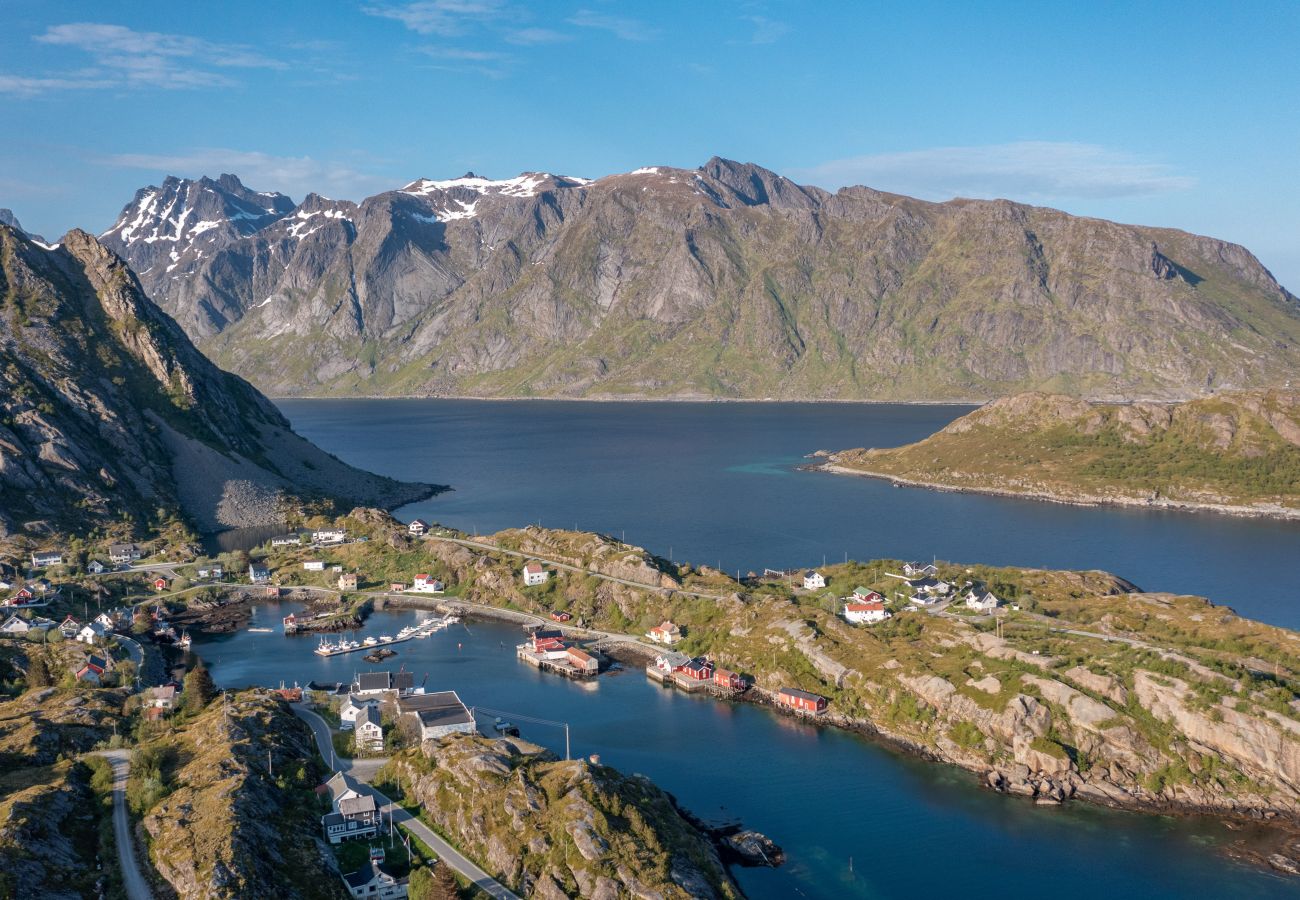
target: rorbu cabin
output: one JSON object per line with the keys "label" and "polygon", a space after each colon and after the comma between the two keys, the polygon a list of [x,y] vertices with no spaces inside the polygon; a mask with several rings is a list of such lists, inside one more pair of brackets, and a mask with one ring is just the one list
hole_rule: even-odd
{"label": "rorbu cabin", "polygon": [[780,704],[795,710],[808,713],[820,713],[827,708],[828,702],[826,698],[813,693],[794,688],[782,688],[777,695],[777,699]]}

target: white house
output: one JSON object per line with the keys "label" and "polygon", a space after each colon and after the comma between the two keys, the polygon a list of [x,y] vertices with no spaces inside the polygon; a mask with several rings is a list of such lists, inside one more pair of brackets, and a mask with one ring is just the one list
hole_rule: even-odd
{"label": "white house", "polygon": [[63,555],[61,551],[37,551],[32,553],[32,561],[33,567],[42,569],[53,566],[61,565],[63,562]]}
{"label": "white house", "polygon": [[345,529],[339,528],[327,528],[313,532],[312,537],[313,542],[320,544],[334,544],[343,543],[347,537],[347,533]]}
{"label": "white house", "polygon": [[654,642],[670,646],[682,641],[682,633],[680,627],[668,620],[651,629],[646,633],[646,637]]}
{"label": "white house", "polygon": [[885,608],[883,602],[877,601],[869,602],[847,602],[844,607],[844,616],[847,621],[854,624],[872,624],[884,621],[892,616]]}
{"label": "white house", "polygon": [[438,593],[442,592],[445,587],[441,581],[428,574],[421,573],[414,576],[411,591],[415,592]]}
{"label": "white house", "polygon": [[398,900],[408,897],[408,879],[398,879],[379,868],[372,860],[368,860],[361,868],[354,872],[341,875],[349,894],[354,898],[366,898],[366,900]]}
{"label": "white house", "polygon": [[918,590],[915,594],[908,598],[910,603],[923,607],[933,605],[940,602],[938,597]]}
{"label": "white house", "polygon": [[271,540],[272,547],[300,546],[301,542],[300,537],[296,534],[286,534],[273,537]]}
{"label": "white house", "polygon": [[378,708],[378,699],[371,697],[361,697],[350,694],[340,707],[339,713],[341,730],[349,730],[353,728],[361,711],[368,708]]}
{"label": "white house", "polygon": [[315,560],[311,561],[305,561],[303,564],[303,569],[307,571],[319,572],[323,572],[325,568],[325,563],[322,561]]}
{"label": "white house", "polygon": [[222,566],[213,566],[210,571],[211,577],[214,579],[220,579],[224,577],[224,570]]}
{"label": "white house", "polygon": [[543,584],[547,581],[549,574],[540,563],[534,561],[526,564],[523,569],[523,581],[526,586],[534,586]]}
{"label": "white house", "polygon": [[177,689],[174,683],[150,688],[147,695],[149,706],[153,708],[164,709],[173,709],[177,694]]}
{"label": "white house", "polygon": [[124,544],[112,544],[109,548],[109,554],[110,562],[120,565],[127,564],[137,561],[142,558],[142,553],[139,547],[133,543],[128,543]]}
{"label": "white house", "polygon": [[826,582],[824,576],[820,573],[814,570],[809,570],[805,572],[803,579],[803,586],[805,590],[816,590],[826,587]]}
{"label": "white house", "polygon": [[907,577],[912,578],[937,577],[938,573],[937,567],[932,564],[924,564],[916,562],[909,562],[903,566],[904,573]]}
{"label": "white house", "polygon": [[100,613],[93,621],[99,625],[106,632],[113,631],[117,624],[114,618],[108,613]]}
{"label": "white house", "polygon": [[985,612],[991,612],[1002,605],[1003,601],[991,592],[984,590],[972,590],[965,595],[965,604],[969,609]]}
{"label": "white house", "polygon": [[78,641],[92,646],[105,640],[107,633],[103,626],[96,622],[91,622],[82,627],[75,637]]}
{"label": "white house", "polygon": [[397,709],[403,717],[408,717],[417,727],[422,741],[433,740],[454,733],[474,734],[476,730],[473,716],[454,691],[442,691],[398,698]]}
{"label": "white house", "polygon": [[251,563],[249,569],[249,578],[252,583],[258,584],[268,582],[270,578],[270,570],[265,566],[255,563]]}
{"label": "white house", "polygon": [[416,537],[423,536],[428,530],[429,526],[427,522],[417,518],[408,524],[408,534]]}
{"label": "white house", "polygon": [[25,635],[31,628],[30,624],[26,620],[15,614],[6,619],[0,627],[0,633],[11,635]]}
{"label": "white house", "polygon": [[64,638],[74,639],[82,626],[70,613],[57,628]]}
{"label": "white house", "polygon": [[357,748],[364,750],[382,750],[384,745],[383,729],[380,714],[377,706],[367,704],[356,715],[354,730],[354,741]]}
{"label": "white house", "polygon": [[98,575],[103,573],[107,570],[107,566],[98,560],[91,560],[87,566],[87,570],[89,573]]}
{"label": "white house", "polygon": [[926,577],[908,581],[909,586],[915,591],[923,591],[930,594],[940,596],[947,595],[952,589],[952,585],[945,581],[932,577]]}

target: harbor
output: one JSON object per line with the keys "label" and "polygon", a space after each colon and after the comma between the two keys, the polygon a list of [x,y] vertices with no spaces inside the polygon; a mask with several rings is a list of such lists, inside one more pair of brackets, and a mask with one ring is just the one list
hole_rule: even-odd
{"label": "harbor", "polygon": [[426,638],[459,622],[459,618],[454,616],[445,616],[439,619],[429,619],[418,624],[404,627],[394,635],[372,635],[359,640],[344,638],[332,642],[324,637],[313,651],[317,656],[328,657],[363,651],[371,651],[420,638]]}

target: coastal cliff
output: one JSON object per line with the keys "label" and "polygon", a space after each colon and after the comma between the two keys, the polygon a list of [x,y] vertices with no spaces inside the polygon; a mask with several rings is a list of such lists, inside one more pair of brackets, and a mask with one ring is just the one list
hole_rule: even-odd
{"label": "coastal cliff", "polygon": [[519,742],[455,735],[392,759],[382,776],[398,784],[407,800],[417,802],[433,826],[497,877],[524,896],[555,900],[572,897],[606,900],[624,896],[714,900],[741,897],[708,839],[680,815],[670,797],[646,778],[626,775],[588,760],[560,761],[548,752]]}
{"label": "coastal cliff", "polygon": [[1092,403],[1064,396],[1030,393],[999,399],[958,419],[923,441],[897,448],[845,450],[824,455],[818,466],[832,473],[881,477],[903,485],[996,494],[1088,505],[1104,504],[1210,511],[1242,515],[1300,518],[1300,393],[1278,390],[1224,393],[1176,404],[1151,403],[1117,404]]}
{"label": "coastal cliff", "polygon": [[59,534],[85,534],[96,529],[125,538],[145,536],[182,520],[200,530],[283,522],[286,512],[306,504],[396,505],[429,495],[433,486],[403,483],[352,468],[298,436],[271,402],[245,381],[218,369],[196,350],[177,324],[148,299],[127,265],[87,233],[72,231],[55,247],[39,244],[11,227],[0,224],[0,487],[0,545],[42,541]]}

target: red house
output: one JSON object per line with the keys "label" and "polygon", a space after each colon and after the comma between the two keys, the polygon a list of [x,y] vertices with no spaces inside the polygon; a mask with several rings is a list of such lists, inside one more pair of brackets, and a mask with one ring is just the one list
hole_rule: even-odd
{"label": "red house", "polygon": [[674,671],[698,681],[711,681],[714,676],[714,664],[705,657],[700,656],[692,659],[687,663],[677,667]]}
{"label": "red house", "polygon": [[571,614],[564,612],[551,612],[549,617],[558,622],[564,622],[568,621],[572,618]]}
{"label": "red house", "polygon": [[777,695],[777,699],[780,704],[799,711],[817,713],[824,711],[827,707],[828,702],[826,698],[813,693],[793,688],[782,688]]}
{"label": "red house", "polygon": [[153,582],[154,589],[159,592],[165,591],[167,588],[169,583],[165,577],[159,576]]}
{"label": "red house", "polygon": [[713,680],[715,685],[729,690],[740,691],[744,690],[748,687],[748,683],[744,676],[726,669],[719,668],[714,671]]}

